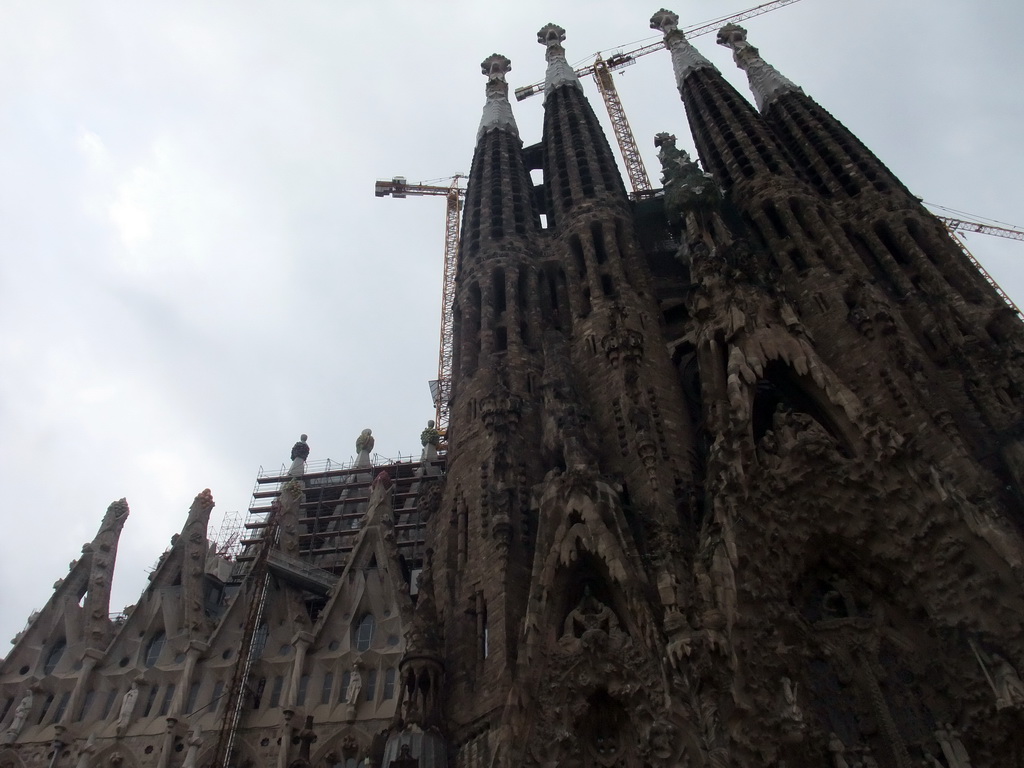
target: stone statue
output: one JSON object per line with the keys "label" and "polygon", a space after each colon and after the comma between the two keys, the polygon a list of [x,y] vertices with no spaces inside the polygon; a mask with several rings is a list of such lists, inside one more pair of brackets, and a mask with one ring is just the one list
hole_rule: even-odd
{"label": "stone statue", "polygon": [[365,428],[357,438],[355,444],[357,452],[356,467],[362,467],[371,466],[370,453],[373,449],[375,442],[370,428]]}
{"label": "stone statue", "polygon": [[584,592],[577,607],[570,612],[565,620],[563,627],[563,638],[577,638],[582,640],[586,643],[597,639],[598,635],[610,636],[613,630],[618,627],[618,620],[613,611],[606,604],[591,596],[589,585],[584,587]]}
{"label": "stone statue", "polygon": [[438,459],[437,446],[440,442],[440,432],[436,429],[434,420],[428,420],[426,428],[421,433],[420,438],[423,449],[421,461],[434,461]]}
{"label": "stone statue", "polygon": [[116,729],[117,736],[122,736],[130,722],[136,705],[139,694],[139,683],[136,679],[124,696],[119,713]]}
{"label": "stone statue", "polygon": [[951,723],[947,723],[946,728],[949,738],[949,742],[952,749],[956,755],[960,766],[967,768],[971,765],[970,757],[960,737],[960,733]]}
{"label": "stone statue", "polygon": [[3,744],[10,744],[14,743],[21,731],[32,709],[34,701],[33,692],[32,688],[29,688],[21,700],[16,709],[10,725],[4,735],[3,740]]}
{"label": "stone statue", "polygon": [[350,681],[346,693],[346,701],[350,707],[356,707],[362,688],[362,680],[360,672],[363,666],[361,662],[356,661],[353,666]]}
{"label": "stone statue", "polygon": [[936,738],[950,768],[972,768],[969,756],[957,730],[950,723],[946,724],[935,731]]}
{"label": "stone statue", "polygon": [[992,654],[993,669],[992,674],[992,681],[995,689],[997,709],[1015,708],[1024,703],[1024,684],[1014,667],[1002,656],[998,654]]}
{"label": "stone statue", "polygon": [[801,724],[803,721],[803,714],[797,700],[797,696],[798,684],[794,683],[786,676],[781,677],[783,705],[781,715],[784,721],[791,724]]}
{"label": "stone statue", "polygon": [[839,736],[833,732],[829,734],[828,750],[832,757],[833,764],[833,768],[851,768],[845,757],[846,748]]}
{"label": "stone statue", "polygon": [[189,731],[189,736],[187,741],[188,749],[181,768],[197,768],[199,751],[203,743],[198,727],[194,727]]}
{"label": "stone statue", "polygon": [[86,742],[79,751],[79,757],[75,768],[89,768],[92,757],[96,750],[96,735],[93,731],[89,736]]}
{"label": "stone statue", "polygon": [[292,462],[286,474],[292,477],[299,477],[303,475],[305,470],[305,463],[309,455],[310,450],[307,442],[307,434],[302,434],[299,441],[295,443],[292,448],[290,457]]}

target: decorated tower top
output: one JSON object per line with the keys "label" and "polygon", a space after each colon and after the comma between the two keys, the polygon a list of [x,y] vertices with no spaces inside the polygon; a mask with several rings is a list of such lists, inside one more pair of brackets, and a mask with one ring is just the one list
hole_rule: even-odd
{"label": "decorated tower top", "polygon": [[511,70],[511,61],[503,55],[494,53],[481,63],[482,74],[489,77],[485,88],[486,100],[480,125],[477,135],[478,141],[487,131],[500,128],[518,137],[518,130],[508,97],[508,86],[505,75]]}
{"label": "decorated tower top", "polygon": [[577,75],[566,59],[565,50],[561,43],[566,39],[564,28],[550,22],[537,32],[539,43],[546,46],[546,52],[545,56],[548,63],[545,81],[545,94],[549,94],[555,89],[562,86],[572,86],[583,91]]}
{"label": "decorated tower top", "polygon": [[656,12],[650,19],[650,28],[662,31],[665,36],[665,45],[670,51],[678,87],[682,87],[682,83],[691,72],[704,68],[710,68],[714,69],[714,65],[706,58],[686,39],[684,34],[678,27],[678,14],[663,8]]}
{"label": "decorated tower top", "polygon": [[763,112],[779,96],[788,92],[803,92],[800,88],[762,59],[757,48],[747,42],[747,31],[737,24],[727,24],[719,30],[717,38],[718,44],[731,49],[737,66],[747,72],[749,83],[759,110]]}

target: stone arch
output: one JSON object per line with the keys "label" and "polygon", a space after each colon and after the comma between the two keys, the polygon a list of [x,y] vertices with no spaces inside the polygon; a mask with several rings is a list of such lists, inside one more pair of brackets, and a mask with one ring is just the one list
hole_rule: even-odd
{"label": "stone arch", "polygon": [[767,361],[754,384],[751,411],[751,427],[755,444],[774,426],[779,412],[804,414],[814,420],[833,440],[842,455],[849,457],[853,455],[858,433],[842,408],[837,407],[809,375],[801,374],[785,361],[778,357]]}
{"label": "stone arch", "polygon": [[606,606],[613,614],[615,623],[629,630],[634,629],[627,624],[630,614],[623,591],[613,580],[607,563],[599,556],[588,550],[581,550],[573,563],[560,569],[552,582],[551,594],[554,598],[551,608],[552,628],[558,637],[572,631],[566,629],[571,614],[588,601],[593,607]]}
{"label": "stone arch", "polygon": [[15,750],[9,748],[0,749],[0,768],[25,768],[24,762]]}

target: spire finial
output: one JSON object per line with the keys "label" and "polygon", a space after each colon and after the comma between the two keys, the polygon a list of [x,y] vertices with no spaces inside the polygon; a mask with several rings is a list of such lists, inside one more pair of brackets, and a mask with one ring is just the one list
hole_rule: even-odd
{"label": "spire finial", "polygon": [[553,23],[548,23],[538,31],[537,35],[539,43],[548,47],[556,46],[561,47],[561,43],[566,39],[565,29]]}
{"label": "spire finial", "polygon": [[671,11],[663,8],[652,15],[650,25],[652,29],[657,29],[663,32],[665,36],[665,45],[670,52],[677,81],[677,86],[682,89],[685,78],[691,73],[699,69],[707,68],[714,69],[714,66],[687,41],[684,34],[678,27],[679,15]]}
{"label": "spire finial", "polygon": [[758,109],[763,112],[779,96],[788,92],[803,92],[800,88],[762,59],[758,49],[747,41],[747,30],[736,24],[730,23],[720,29],[717,38],[718,44],[731,49],[737,66],[747,72],[749,84],[754,96]]}
{"label": "spire finial", "polygon": [[566,60],[564,48],[562,44],[566,37],[564,28],[550,22],[540,29],[537,34],[538,42],[546,47],[545,57],[548,63],[545,84],[545,98],[556,88],[567,85],[572,86],[582,91],[582,87],[575,72]]}
{"label": "spire finial", "polygon": [[661,31],[666,35],[678,30],[678,14],[663,8],[653,14],[650,20],[650,27]]}
{"label": "spire finial", "polygon": [[505,76],[512,69],[510,59],[498,53],[493,53],[481,63],[481,73],[489,78],[485,88],[486,100],[480,125],[477,136],[478,141],[487,131],[497,128],[502,128],[518,138],[518,130],[508,98],[508,87]]}
{"label": "spire finial", "polygon": [[506,74],[512,70],[511,61],[506,57],[497,53],[493,53],[481,63],[482,74],[486,76],[490,79],[499,79],[504,82]]}

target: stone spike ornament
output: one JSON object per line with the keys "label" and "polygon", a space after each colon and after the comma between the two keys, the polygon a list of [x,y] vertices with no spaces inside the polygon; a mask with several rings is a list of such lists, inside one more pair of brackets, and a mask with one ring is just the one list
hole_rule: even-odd
{"label": "stone spike ornament", "polygon": [[717,38],[717,43],[732,50],[735,62],[739,68],[745,71],[758,108],[762,113],[783,93],[804,91],[761,58],[759,50],[747,41],[747,30],[736,24],[727,24],[720,29]]}
{"label": "stone spike ornament", "polygon": [[556,88],[563,86],[572,86],[582,91],[582,86],[576,73],[566,60],[564,48],[561,43],[566,39],[565,30],[556,24],[550,23],[540,29],[537,34],[539,43],[546,46],[546,60],[548,64],[545,81],[545,97]]}
{"label": "stone spike ornament", "polygon": [[188,517],[178,541],[183,543],[182,581],[184,594],[184,615],[185,623],[191,639],[200,639],[205,627],[205,614],[203,598],[205,568],[209,545],[207,537],[210,514],[215,504],[211,491],[207,488],[196,496],[189,510]]}
{"label": "stone spike ornament", "polygon": [[511,61],[503,55],[494,53],[481,63],[482,74],[489,77],[485,89],[486,100],[477,137],[478,141],[487,132],[494,129],[506,130],[518,138],[519,133],[508,97],[508,85],[505,77],[511,69]]}
{"label": "stone spike ornament", "polygon": [[129,514],[127,500],[123,498],[110,504],[107,509],[95,539],[82,550],[91,550],[92,558],[87,591],[84,604],[85,614],[85,633],[91,647],[100,647],[109,635],[109,605],[113,573],[117,552],[119,537]]}
{"label": "stone spike ornament", "polygon": [[653,14],[650,20],[650,28],[662,31],[665,36],[665,45],[669,49],[677,82],[678,87],[682,88],[683,81],[691,72],[704,68],[715,69],[714,65],[706,58],[686,39],[684,34],[678,27],[679,14],[663,8]]}

